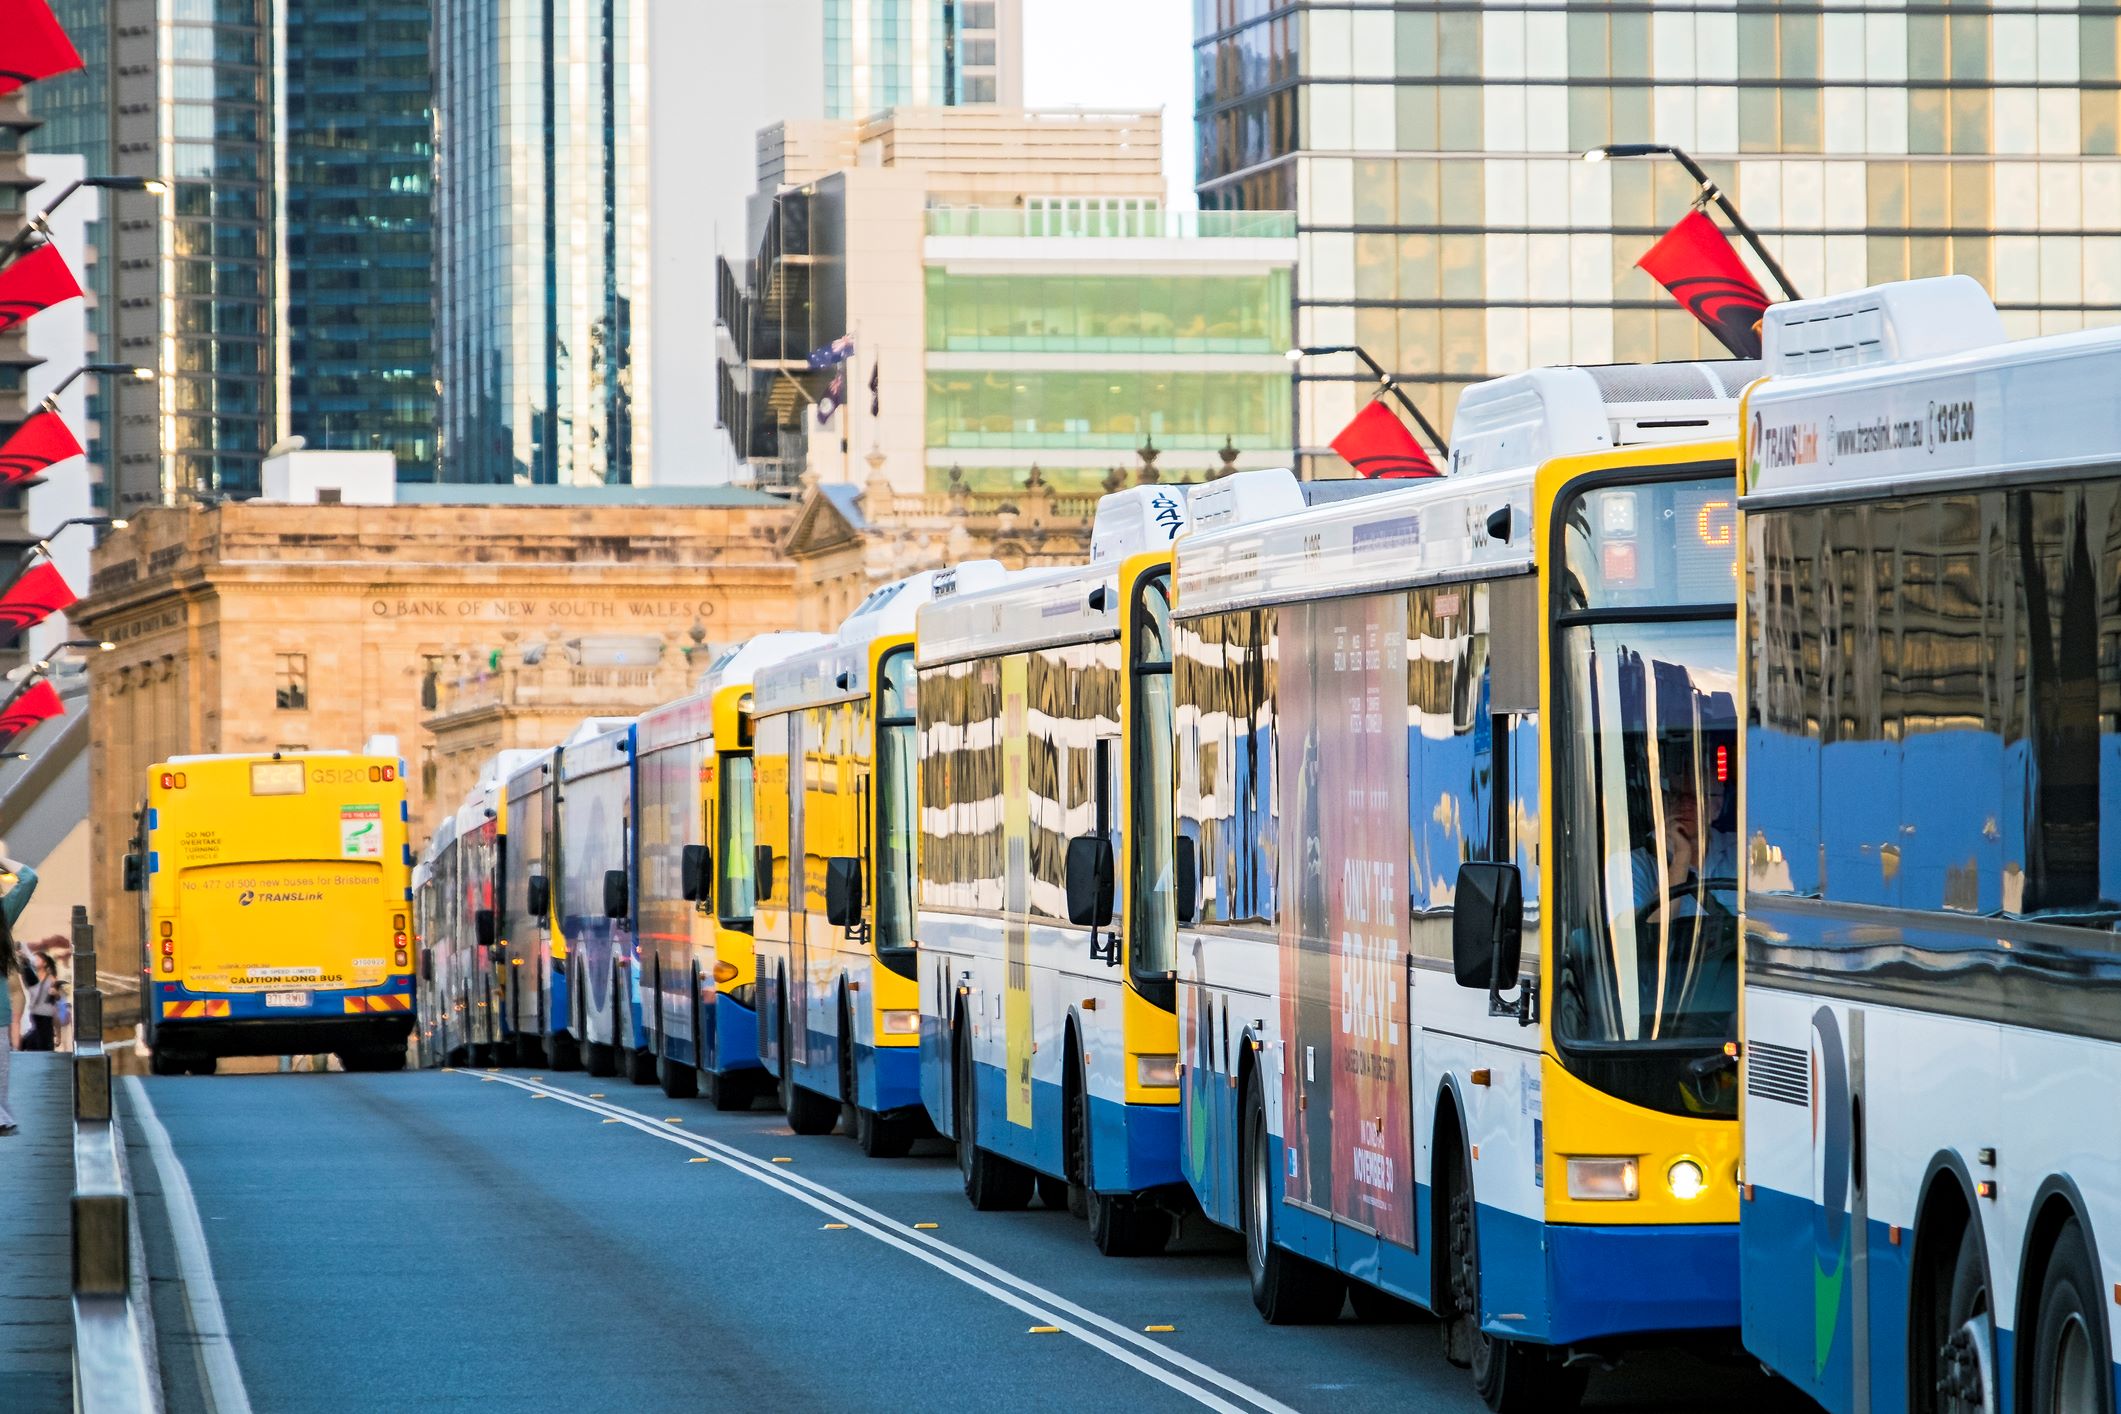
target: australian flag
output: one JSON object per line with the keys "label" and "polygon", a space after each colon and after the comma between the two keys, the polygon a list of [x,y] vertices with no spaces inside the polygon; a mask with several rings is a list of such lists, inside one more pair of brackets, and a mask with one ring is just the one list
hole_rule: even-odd
{"label": "australian flag", "polygon": [[806,356],[809,369],[820,370],[841,364],[853,356],[854,343],[851,335],[842,335],[827,345],[812,351]]}

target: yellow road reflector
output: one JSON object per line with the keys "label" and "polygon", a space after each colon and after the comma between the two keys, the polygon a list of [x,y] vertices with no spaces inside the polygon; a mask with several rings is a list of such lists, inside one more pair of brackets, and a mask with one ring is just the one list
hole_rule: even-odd
{"label": "yellow road reflector", "polygon": [[591,1092],[588,1098],[595,1098],[600,1099],[605,1098],[604,1092]]}
{"label": "yellow road reflector", "polygon": [[550,1097],[544,1094],[533,1093],[530,1097],[534,1100],[544,1100],[550,1098]]}
{"label": "yellow road reflector", "polygon": [[1029,1327],[1027,1333],[1036,1335],[1060,1333],[1060,1327],[1049,1325]]}
{"label": "yellow road reflector", "polygon": [[708,1157],[701,1156],[689,1158],[686,1162],[690,1163],[701,1164],[712,1162]]}
{"label": "yellow road reflector", "polygon": [[442,1073],[455,1073],[456,1067],[446,1066],[441,1068]]}
{"label": "yellow road reflector", "polygon": [[664,1122],[668,1124],[682,1124],[684,1120],[680,1117],[665,1117]]}
{"label": "yellow road reflector", "polygon": [[534,1082],[541,1082],[544,1078],[541,1076],[532,1076],[527,1078]]}
{"label": "yellow road reflector", "polygon": [[493,1077],[487,1076],[481,1076],[481,1083],[496,1083]]}
{"label": "yellow road reflector", "polygon": [[920,1222],[913,1225],[918,1230],[933,1230],[938,1228],[940,1224],[933,1222]]}
{"label": "yellow road reflector", "polygon": [[1143,1327],[1145,1333],[1171,1333],[1175,1331],[1175,1326],[1167,1324],[1154,1324]]}
{"label": "yellow road reflector", "polygon": [[829,1223],[824,1225],[821,1230],[845,1230],[849,1227],[847,1223]]}
{"label": "yellow road reflector", "polygon": [[604,1118],[601,1122],[604,1124],[613,1124],[624,1123],[623,1119],[615,1118]]}
{"label": "yellow road reflector", "polygon": [[500,1067],[487,1067],[486,1069],[487,1073],[491,1074],[498,1073]]}
{"label": "yellow road reflector", "polygon": [[773,1156],[770,1161],[779,1164],[792,1162],[792,1158],[787,1156]]}

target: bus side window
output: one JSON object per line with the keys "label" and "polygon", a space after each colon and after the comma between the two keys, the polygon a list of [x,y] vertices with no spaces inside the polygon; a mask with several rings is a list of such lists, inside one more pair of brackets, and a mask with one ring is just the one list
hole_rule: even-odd
{"label": "bus side window", "polygon": [[[1111,841],[1115,859],[1123,857],[1117,816],[1118,770],[1116,759],[1117,738],[1101,737],[1095,741],[1093,764],[1094,833]],[[1123,916],[1126,881],[1124,869],[1115,869],[1114,874],[1113,917]]]}

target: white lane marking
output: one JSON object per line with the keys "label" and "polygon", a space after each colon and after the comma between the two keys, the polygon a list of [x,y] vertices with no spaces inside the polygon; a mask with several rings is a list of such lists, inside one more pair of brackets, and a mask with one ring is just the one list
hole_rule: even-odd
{"label": "white lane marking", "polygon": [[[617,1117],[641,1132],[721,1158],[752,1178],[906,1252],[960,1280],[1135,1367],[1212,1408],[1243,1412],[1218,1396],[1142,1358],[1137,1350],[1219,1387],[1266,1414],[1298,1414],[1293,1408],[1229,1375],[1159,1343],[975,1255],[868,1207],[843,1193],[721,1141],[672,1130],[627,1107],[584,1099],[573,1092],[504,1075],[495,1078],[536,1094],[542,1093],[600,1115]],[[1116,1341],[1134,1349],[1117,1348]]]}
{"label": "white lane marking", "polygon": [[193,1192],[184,1169],[138,1076],[125,1076],[128,1096],[144,1133],[163,1192],[191,1324],[198,1341],[197,1350],[208,1408],[218,1414],[251,1414],[251,1406],[233,1347]]}

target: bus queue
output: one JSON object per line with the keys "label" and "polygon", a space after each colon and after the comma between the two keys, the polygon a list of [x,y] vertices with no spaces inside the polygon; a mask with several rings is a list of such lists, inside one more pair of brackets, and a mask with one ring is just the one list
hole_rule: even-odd
{"label": "bus queue", "polygon": [[2121,585],[2121,330],[2010,340],[1977,284],[1948,276],[1769,308],[1761,361],[1538,369],[1464,391],[1445,476],[1411,483],[1301,483],[1284,470],[1115,493],[1100,504],[1089,565],[1013,573],[990,561],[939,568],[879,588],[830,636],[775,635],[730,649],[689,698],[630,722],[592,720],[555,748],[499,767],[432,842],[416,876],[422,1061],[582,1066],[733,1108],[770,1097],[799,1135],[845,1131],[881,1159],[930,1134],[955,1143],[967,1198],[979,1208],[1068,1207],[1109,1256],[1148,1256],[1194,1217],[1240,1235],[1255,1305],[1276,1324],[1425,1309],[1491,1409],[1573,1408],[1595,1371],[1648,1344],[1719,1342],[1745,1350],[1831,1411],[2121,1412],[2121,1140],[2107,1082],[2121,1081],[2121,818]]}

